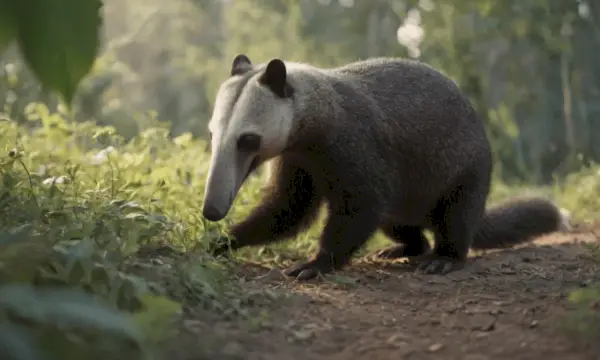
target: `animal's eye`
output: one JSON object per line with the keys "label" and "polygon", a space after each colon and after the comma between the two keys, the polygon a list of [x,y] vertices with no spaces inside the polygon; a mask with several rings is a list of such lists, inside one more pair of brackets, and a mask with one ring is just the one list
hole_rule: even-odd
{"label": "animal's eye", "polygon": [[237,143],[237,147],[239,151],[248,152],[254,152],[260,150],[261,141],[261,137],[256,134],[246,133],[248,134],[242,134],[238,139]]}

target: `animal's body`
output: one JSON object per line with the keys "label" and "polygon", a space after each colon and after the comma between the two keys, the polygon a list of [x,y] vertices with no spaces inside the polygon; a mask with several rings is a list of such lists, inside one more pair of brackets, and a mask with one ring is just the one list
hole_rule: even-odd
{"label": "animal's body", "polygon": [[[212,134],[212,158],[206,187],[203,214],[208,220],[217,221],[225,217],[240,187],[250,172],[267,160],[271,159],[269,185],[262,200],[246,219],[230,228],[232,248],[270,243],[293,237],[312,223],[323,202],[328,206],[328,219],[320,239],[320,247],[313,259],[288,269],[285,274],[305,279],[343,267],[357,250],[380,228],[396,245],[379,253],[381,257],[421,256],[419,269],[428,273],[446,273],[463,266],[469,248],[494,248],[512,245],[559,229],[564,220],[559,210],[551,201],[541,198],[522,199],[486,211],[486,201],[490,189],[492,158],[483,123],[468,100],[453,81],[428,65],[415,61],[387,58],[370,59],[331,69],[325,69],[273,59],[267,64],[253,65],[245,55],[238,55],[233,61],[230,78],[223,83],[218,93],[209,129]],[[431,249],[423,234],[424,229],[431,229],[435,236],[435,248]]]}

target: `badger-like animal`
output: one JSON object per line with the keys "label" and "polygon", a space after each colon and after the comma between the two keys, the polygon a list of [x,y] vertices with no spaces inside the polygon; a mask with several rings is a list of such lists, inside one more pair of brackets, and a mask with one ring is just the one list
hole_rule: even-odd
{"label": "badger-like animal", "polygon": [[[319,249],[311,260],[299,263],[284,271],[286,275],[304,280],[342,268],[378,229],[397,244],[376,254],[382,258],[416,257],[419,272],[444,274],[463,267],[470,247],[478,249],[507,247],[560,229],[565,219],[555,204],[545,198],[524,198],[486,211],[486,200],[490,189],[492,158],[483,123],[466,97],[452,80],[433,68],[418,61],[390,58],[375,58],[329,69],[275,59],[256,65],[243,53],[233,59],[229,78],[222,83],[218,91],[209,128],[212,152],[204,196],[203,216],[211,222],[225,218],[245,178],[264,162],[269,161],[269,183],[261,203],[241,222],[231,227],[229,245],[216,248],[216,253],[245,246],[271,243],[293,237],[313,223],[323,202],[327,205],[328,217],[319,241]],[[426,228],[434,232],[435,244],[432,250],[423,232]]]}

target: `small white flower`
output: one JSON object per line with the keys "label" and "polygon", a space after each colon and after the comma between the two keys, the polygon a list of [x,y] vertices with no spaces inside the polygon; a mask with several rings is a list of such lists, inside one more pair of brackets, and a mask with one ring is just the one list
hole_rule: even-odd
{"label": "small white flower", "polygon": [[115,151],[115,148],[112,146],[106,147],[108,148],[103,149],[97,153],[97,154],[92,157],[91,162],[92,164],[97,165],[103,163],[106,159],[108,154],[109,154]]}
{"label": "small white flower", "polygon": [[52,185],[53,183],[56,184],[63,184],[68,182],[68,178],[64,176],[61,176],[57,177],[52,177],[46,178],[43,182],[44,185]]}

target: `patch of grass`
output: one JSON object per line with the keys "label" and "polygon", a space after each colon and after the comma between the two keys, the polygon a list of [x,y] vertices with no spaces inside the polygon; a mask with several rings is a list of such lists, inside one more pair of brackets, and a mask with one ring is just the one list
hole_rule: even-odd
{"label": "patch of grass", "polygon": [[[600,217],[600,175],[600,166],[594,165],[571,174],[555,185],[552,189],[552,194],[559,205],[570,212],[573,223],[578,223],[592,225],[592,229],[597,227],[597,222]],[[591,344],[596,343],[600,333],[600,283],[592,283],[573,291],[569,294],[568,301],[571,307],[559,327],[580,343]],[[584,245],[589,249],[590,258],[600,265],[600,244],[599,242]]]}
{"label": "patch of grass", "polygon": [[600,165],[594,165],[582,169],[578,172],[570,174],[562,181],[557,183],[553,189],[559,204],[571,212],[574,220],[582,222],[589,222],[594,221],[600,218],[600,197],[597,195],[600,194]]}
{"label": "patch of grass", "polygon": [[40,349],[40,353],[66,359],[87,357],[146,358],[151,355],[151,349],[172,337],[172,322],[179,314],[202,308],[225,315],[244,315],[244,302],[253,294],[243,294],[231,277],[230,264],[216,261],[205,251],[211,239],[219,234],[221,225],[207,223],[200,215],[208,157],[201,142],[192,141],[188,134],[170,140],[164,127],[150,129],[126,143],[109,127],[99,127],[91,123],[69,124],[61,114],[50,114],[43,105],[34,104],[29,107],[29,117],[40,126],[32,128],[21,127],[10,121],[0,122],[0,288],[3,295],[0,304],[0,349],[22,356],[25,348]]}
{"label": "patch of grass", "polygon": [[573,337],[578,342],[586,344],[592,344],[596,343],[600,332],[600,284],[594,284],[588,287],[572,291],[569,295],[568,300],[571,306],[571,308],[564,320],[559,326]]}

